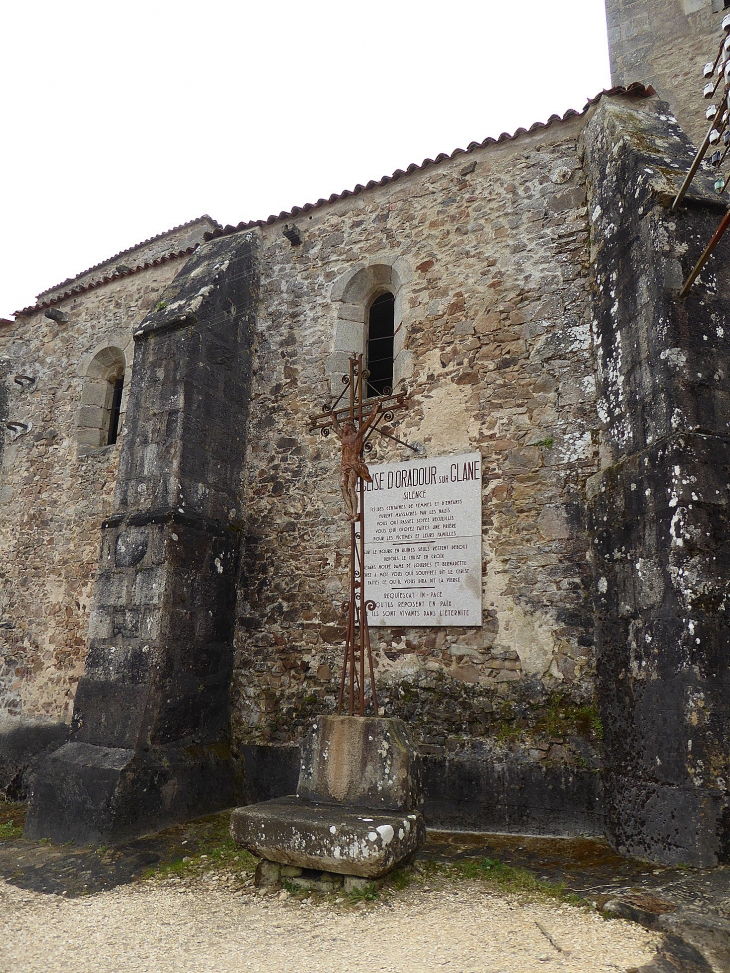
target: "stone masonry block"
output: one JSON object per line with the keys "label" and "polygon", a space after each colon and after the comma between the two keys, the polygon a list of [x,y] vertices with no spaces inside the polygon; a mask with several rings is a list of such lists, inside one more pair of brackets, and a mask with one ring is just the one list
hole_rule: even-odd
{"label": "stone masonry block", "polygon": [[425,839],[425,825],[418,807],[422,802],[422,779],[420,759],[401,720],[372,717],[335,716],[318,718],[302,748],[298,794],[234,810],[231,820],[231,833],[234,840],[262,858],[282,864],[368,878],[378,878],[418,849]]}
{"label": "stone masonry block", "polygon": [[399,862],[417,850],[425,840],[425,827],[421,813],[394,813],[370,812],[366,810],[305,803],[294,797],[288,797],[234,810],[231,817],[231,833],[234,840],[260,857],[272,862],[368,878],[376,878],[385,874]]}
{"label": "stone masonry block", "polygon": [[338,309],[338,319],[365,323],[366,309],[362,304],[352,304],[342,303]]}
{"label": "stone masonry block", "polygon": [[107,382],[97,382],[88,384],[84,389],[83,396],[83,402],[85,406],[92,407],[97,407],[101,409],[105,407],[107,400],[109,386]]}
{"label": "stone masonry block", "polygon": [[79,428],[90,428],[98,430],[101,426],[103,417],[103,410],[101,406],[93,405],[85,405],[79,410],[78,419]]}
{"label": "stone masonry block", "polygon": [[92,449],[100,447],[100,433],[98,428],[86,427],[78,428],[77,439],[80,448],[85,449]]}
{"label": "stone masonry block", "polygon": [[365,335],[364,324],[358,322],[345,320],[339,320],[335,340],[335,351],[343,350],[347,352],[361,352],[364,346]]}
{"label": "stone masonry block", "polygon": [[326,371],[330,384],[331,392],[337,396],[342,392],[342,376],[348,374],[349,370],[349,354],[344,351],[336,351],[326,359]]}
{"label": "stone masonry block", "polygon": [[421,759],[401,720],[374,717],[322,716],[317,719],[302,747],[301,768],[297,792],[298,798],[318,803],[337,803],[371,808],[409,811],[417,809],[421,802]]}
{"label": "stone masonry block", "polygon": [[96,607],[90,614],[89,620],[88,635],[88,639],[107,639],[111,638],[112,634],[113,608],[108,607]]}
{"label": "stone masonry block", "polygon": [[134,579],[132,596],[134,603],[141,605],[159,605],[163,602],[165,587],[165,570],[160,568],[151,568],[138,571]]}

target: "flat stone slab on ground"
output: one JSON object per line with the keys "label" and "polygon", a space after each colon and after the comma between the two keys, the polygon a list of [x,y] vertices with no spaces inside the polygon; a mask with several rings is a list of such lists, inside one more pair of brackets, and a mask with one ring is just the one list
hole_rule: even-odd
{"label": "flat stone slab on ground", "polygon": [[420,812],[396,813],[375,812],[363,808],[307,803],[295,797],[287,797],[233,810],[231,817],[231,835],[236,842],[258,856],[275,862],[311,869],[371,878],[382,876],[421,847],[425,841],[425,825]]}

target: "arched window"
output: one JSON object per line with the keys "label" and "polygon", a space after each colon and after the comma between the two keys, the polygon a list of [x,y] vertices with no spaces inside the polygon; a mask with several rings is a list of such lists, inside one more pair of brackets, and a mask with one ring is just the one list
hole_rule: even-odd
{"label": "arched window", "polygon": [[124,354],[119,348],[107,347],[97,353],[87,368],[83,381],[78,428],[78,441],[81,448],[92,449],[115,444],[118,440],[121,424],[126,364]]}
{"label": "arched window", "polygon": [[349,374],[349,360],[352,355],[363,354],[366,367],[371,373],[367,390],[369,396],[381,394],[385,388],[402,387],[413,375],[413,356],[407,345],[409,322],[414,314],[405,298],[412,271],[406,259],[381,256],[370,264],[349,270],[335,281],[331,290],[331,298],[336,316],[336,322],[332,350],[326,361],[326,369],[332,394],[336,397],[341,394],[343,377]]}
{"label": "arched window", "polygon": [[367,392],[368,396],[383,395],[386,389],[392,390],[393,384],[394,311],[395,299],[391,293],[386,292],[375,299],[370,305],[368,317],[368,327],[366,347],[366,366],[369,373]]}

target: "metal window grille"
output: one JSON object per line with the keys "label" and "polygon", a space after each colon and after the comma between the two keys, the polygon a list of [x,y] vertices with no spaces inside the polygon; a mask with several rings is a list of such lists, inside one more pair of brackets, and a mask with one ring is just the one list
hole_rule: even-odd
{"label": "metal window grille", "polygon": [[394,306],[394,298],[392,294],[386,293],[375,299],[370,306],[368,324],[367,357],[367,370],[369,374],[367,381],[367,396],[387,394],[386,390],[392,389],[393,381]]}

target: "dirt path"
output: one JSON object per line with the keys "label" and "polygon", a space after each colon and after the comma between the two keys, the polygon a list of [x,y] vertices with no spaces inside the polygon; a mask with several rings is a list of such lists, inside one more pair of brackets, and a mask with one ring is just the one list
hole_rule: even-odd
{"label": "dirt path", "polygon": [[222,877],[208,876],[195,883],[177,878],[158,879],[74,899],[22,890],[0,881],[0,973],[195,973],[247,971],[266,973],[379,973],[384,970],[405,973],[445,970],[457,973],[534,973],[543,969],[568,973],[603,973],[632,970],[652,960],[658,936],[622,920],[606,920],[594,912],[566,904],[523,900],[488,892],[478,883],[457,880],[440,887],[407,888],[383,902],[367,903],[293,898],[284,893],[234,889]]}

